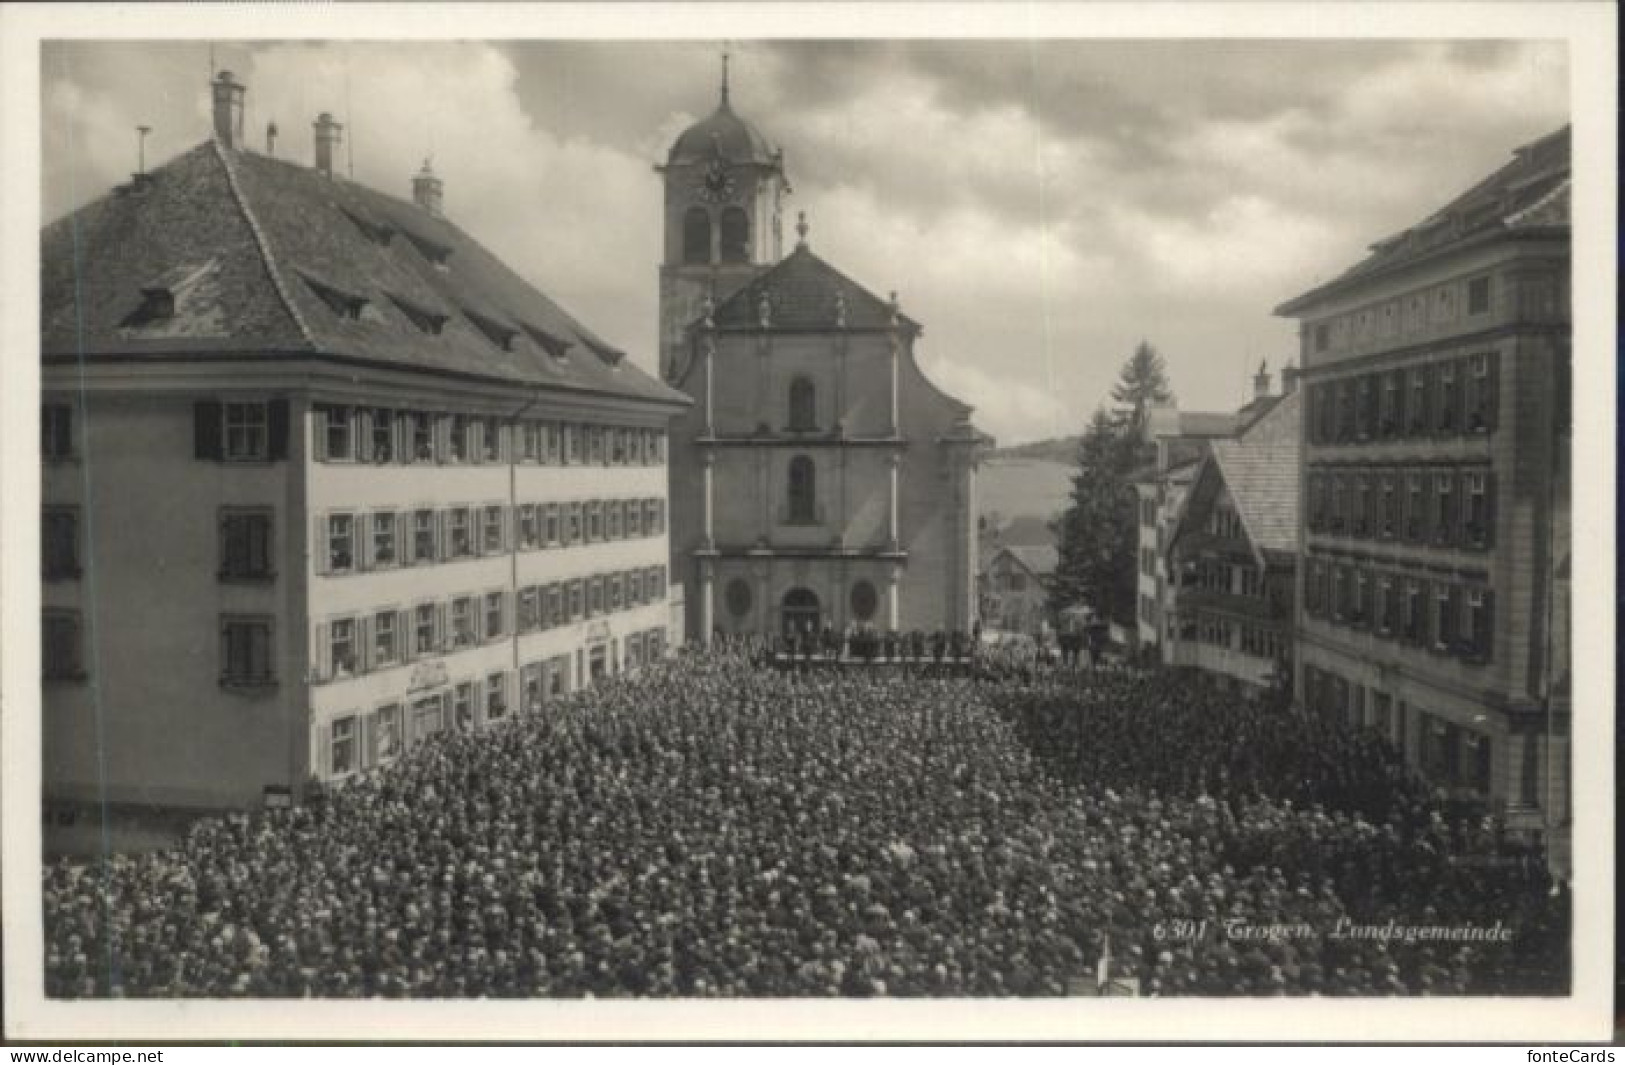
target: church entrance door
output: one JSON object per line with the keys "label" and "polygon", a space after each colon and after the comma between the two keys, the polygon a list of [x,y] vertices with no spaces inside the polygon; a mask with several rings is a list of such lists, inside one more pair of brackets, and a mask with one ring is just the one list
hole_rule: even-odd
{"label": "church entrance door", "polygon": [[819,600],[815,593],[805,588],[794,588],[784,596],[781,608],[782,632],[787,635],[817,633],[820,628],[821,613]]}

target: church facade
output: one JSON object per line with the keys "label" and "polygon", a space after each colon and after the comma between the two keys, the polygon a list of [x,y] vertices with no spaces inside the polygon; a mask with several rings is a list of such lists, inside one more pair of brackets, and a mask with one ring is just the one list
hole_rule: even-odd
{"label": "church facade", "polygon": [[673,423],[671,455],[672,580],[687,584],[687,629],[705,641],[714,635],[822,630],[970,630],[976,621],[976,470],[990,439],[973,427],[970,407],[941,391],[924,376],[913,355],[922,327],[900,311],[895,297],[881,299],[811,252],[804,217],[793,250],[782,254],[784,202],[790,191],[782,153],[732,110],[725,81],[718,109],[677,138],[665,166],[665,260],[661,268],[661,366],[668,382],[694,399],[693,407]]}

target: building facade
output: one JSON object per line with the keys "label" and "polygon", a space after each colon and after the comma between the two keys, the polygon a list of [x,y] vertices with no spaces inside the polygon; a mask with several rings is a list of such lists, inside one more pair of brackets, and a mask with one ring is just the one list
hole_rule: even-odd
{"label": "building facade", "polygon": [[1281,398],[1232,440],[1216,440],[1198,466],[1169,529],[1166,552],[1169,573],[1167,650],[1171,664],[1200,670],[1224,679],[1239,690],[1260,694],[1290,691],[1297,538],[1300,393],[1292,392]]}
{"label": "building facade", "polygon": [[976,618],[976,468],[990,441],[970,423],[971,409],[931,385],[913,357],[919,325],[812,253],[803,218],[794,250],[779,258],[780,203],[787,190],[782,154],[732,111],[725,82],[718,111],[679,136],[663,169],[667,260],[661,267],[663,364],[669,381],[695,401],[673,429],[672,563],[674,577],[685,584],[688,630],[696,636],[851,628],[971,630]]}
{"label": "building facade", "polygon": [[1000,548],[992,556],[986,568],[984,584],[986,591],[982,621],[985,627],[1011,633],[1035,635],[1053,629],[1050,599],[1051,583],[1058,561],[1058,551],[1053,545],[1013,545]]}
{"label": "building facade", "polygon": [[318,119],[314,169],[248,150],[240,123],[243,87],[224,72],[215,82],[215,137],[45,229],[42,236],[45,774],[48,801],[212,808],[297,798],[308,781],[338,782],[393,760],[434,732],[485,727],[667,650],[667,445],[669,421],[687,402],[563,312],[442,216],[442,182],[424,166],[405,202],[334,176],[335,122]]}
{"label": "building facade", "polygon": [[1569,405],[1570,329],[1569,133],[1565,129],[1518,149],[1515,159],[1422,223],[1374,246],[1372,255],[1343,275],[1285,304],[1278,313],[1299,319],[1305,383],[1297,694],[1310,710],[1337,714],[1385,733],[1441,790],[1502,812],[1517,830],[1560,832],[1569,817]]}

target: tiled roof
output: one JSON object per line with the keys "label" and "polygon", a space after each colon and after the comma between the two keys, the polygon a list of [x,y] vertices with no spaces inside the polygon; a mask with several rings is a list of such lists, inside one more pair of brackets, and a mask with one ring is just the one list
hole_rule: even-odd
{"label": "tiled roof", "polygon": [[[713,320],[719,329],[759,329],[761,295],[767,294],[771,328],[777,330],[830,330],[836,327],[839,297],[845,300],[845,323],[850,329],[883,329],[893,321],[891,305],[858,284],[813,253],[802,242],[789,255],[723,301],[713,312]],[[919,333],[920,326],[903,314],[898,319],[910,332]]]}
{"label": "tiled roof", "polygon": [[1506,233],[1543,228],[1568,228],[1570,224],[1571,130],[1567,126],[1516,149],[1514,159],[1417,224],[1372,245],[1371,254],[1333,280],[1287,302],[1277,309],[1276,314],[1293,315],[1317,298],[1348,283],[1458,246]]}
{"label": "tiled roof", "polygon": [[1300,434],[1294,427],[1298,424],[1301,389],[1287,395],[1243,437],[1213,442],[1211,455],[1253,544],[1260,549],[1291,552],[1296,549],[1299,508],[1298,473]]}
{"label": "tiled roof", "polygon": [[1054,573],[1058,564],[1058,549],[1053,545],[1016,545],[1003,547],[998,554],[1009,554],[1030,572],[1038,576],[1047,576]]}
{"label": "tiled roof", "polygon": [[[152,172],[142,188],[111,194],[45,228],[42,234],[42,341],[47,358],[86,352],[126,355],[176,350],[315,353],[404,368],[678,404],[688,399],[643,372],[454,225],[410,203],[299,165],[206,142]],[[142,319],[142,302],[167,285],[174,286],[172,313]]]}

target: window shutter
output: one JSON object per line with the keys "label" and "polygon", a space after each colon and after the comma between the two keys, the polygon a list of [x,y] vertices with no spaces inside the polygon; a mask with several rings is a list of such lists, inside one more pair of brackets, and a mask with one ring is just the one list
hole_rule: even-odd
{"label": "window shutter", "polygon": [[364,408],[355,411],[352,416],[353,454],[358,462],[370,462],[375,460],[371,433],[372,425],[372,411]]}
{"label": "window shutter", "polygon": [[365,511],[357,511],[353,519],[352,530],[356,541],[353,546],[353,555],[357,571],[371,570],[374,564],[374,540],[372,527],[373,513]]}
{"label": "window shutter", "polygon": [[332,727],[331,722],[323,722],[316,725],[317,751],[315,761],[317,778],[325,780],[331,776],[332,767],[331,746],[331,737]]}
{"label": "window shutter", "polygon": [[327,514],[319,513],[314,517],[311,550],[315,574],[324,575],[330,572],[330,555],[327,540]]}
{"label": "window shutter", "polygon": [[194,404],[194,457],[202,460],[220,460],[222,456],[223,407],[219,401],[199,401]]}
{"label": "window shutter", "polygon": [[395,513],[395,544],[396,564],[402,566],[410,564],[415,560],[415,546],[412,523],[412,513],[407,509]]}
{"label": "window shutter", "polygon": [[314,460],[320,462],[328,461],[327,438],[327,432],[328,408],[321,406],[314,406],[311,420],[312,430],[312,442],[311,453]]}
{"label": "window shutter", "polygon": [[331,678],[332,672],[330,633],[328,623],[318,622],[314,630],[315,652],[311,660],[315,663],[315,673],[317,681],[325,681]]}
{"label": "window shutter", "polygon": [[371,768],[377,764],[376,736],[377,730],[376,726],[377,712],[373,712],[360,715],[360,719],[362,735],[360,747],[360,755],[358,760],[362,768]]}
{"label": "window shutter", "polygon": [[396,612],[396,639],[398,660],[403,664],[412,661],[416,655],[416,641],[415,620],[413,608],[409,607]]}
{"label": "window shutter", "polygon": [[448,560],[451,556],[451,510],[442,510],[437,513],[438,537],[438,558],[442,561]]}
{"label": "window shutter", "polygon": [[449,605],[445,602],[435,603],[434,622],[434,645],[441,652],[447,651],[450,643],[449,622]]}
{"label": "window shutter", "polygon": [[1485,404],[1485,418],[1486,432],[1493,432],[1497,424],[1500,395],[1499,372],[1500,352],[1492,351],[1487,355],[1488,367],[1488,393]]}
{"label": "window shutter", "polygon": [[268,458],[273,461],[286,460],[288,456],[290,409],[289,401],[284,398],[274,398],[268,402]]}
{"label": "window shutter", "polygon": [[373,643],[374,619],[370,614],[356,617],[354,629],[356,634],[355,671],[357,675],[368,673],[372,668],[375,650]]}

